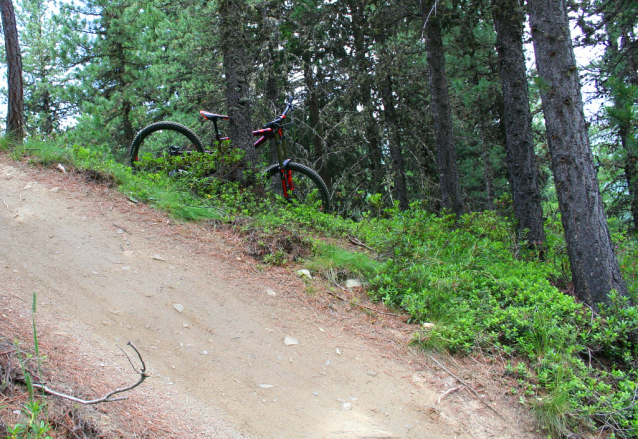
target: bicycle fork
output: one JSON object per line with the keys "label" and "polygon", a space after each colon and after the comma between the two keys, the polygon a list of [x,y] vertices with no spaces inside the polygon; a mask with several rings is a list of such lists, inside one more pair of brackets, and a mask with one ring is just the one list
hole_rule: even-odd
{"label": "bicycle fork", "polygon": [[279,167],[284,197],[287,201],[292,201],[291,195],[294,194],[294,186],[292,178],[292,171],[286,168],[291,159],[283,159],[287,156],[286,139],[282,132],[281,128],[275,132],[275,142],[277,147],[277,151],[279,163]]}
{"label": "bicycle fork", "polygon": [[291,161],[288,159],[284,162],[284,166],[282,169],[280,166],[280,172],[282,183],[283,193],[285,198],[290,201],[289,192],[294,193],[294,186],[292,178],[292,171],[286,168],[287,164]]}

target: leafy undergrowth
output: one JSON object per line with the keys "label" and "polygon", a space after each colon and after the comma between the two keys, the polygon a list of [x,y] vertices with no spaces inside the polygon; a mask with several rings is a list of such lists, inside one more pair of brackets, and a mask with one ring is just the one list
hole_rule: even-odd
{"label": "leafy undergrowth", "polygon": [[[547,241],[544,261],[539,261],[538,252],[516,242],[512,220],[493,212],[472,213],[457,221],[451,216],[428,213],[416,205],[406,212],[374,206],[358,221],[319,212],[315,206],[291,206],[267,201],[258,190],[242,188],[239,184],[211,177],[204,186],[200,178],[171,178],[164,172],[134,174],[99,151],[78,147],[60,148],[56,156],[47,145],[46,155],[27,149],[13,154],[29,153],[33,161],[44,163],[66,160],[78,168],[111,175],[122,191],[134,199],[152,204],[183,220],[219,220],[234,224],[245,237],[251,253],[268,263],[280,265],[312,253],[307,266],[333,280],[352,274],[367,280],[370,296],[388,305],[408,312],[417,329],[413,342],[425,349],[442,350],[461,355],[479,352],[483,355],[497,355],[509,359],[507,373],[519,382],[510,392],[520,394],[520,402],[536,410],[541,427],[554,437],[573,437],[591,429],[609,437],[629,438],[638,436],[638,308],[614,296],[614,305],[596,313],[576,301],[570,293],[569,265],[560,221],[554,217],[546,222]],[[614,238],[622,271],[631,292],[633,303],[638,303],[638,244],[634,237],[618,234]],[[316,236],[358,243],[358,251],[346,250],[344,245],[327,244]]]}

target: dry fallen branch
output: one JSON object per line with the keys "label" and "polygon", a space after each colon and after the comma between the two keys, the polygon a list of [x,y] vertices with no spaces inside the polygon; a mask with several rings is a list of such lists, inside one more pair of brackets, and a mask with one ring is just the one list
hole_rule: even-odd
{"label": "dry fallen branch", "polygon": [[443,397],[444,397],[447,395],[460,389],[460,387],[455,387],[448,390],[439,396],[438,400],[438,404],[440,404]]}
{"label": "dry fallen branch", "polygon": [[[377,313],[397,317],[401,317],[397,314],[380,310],[364,305],[360,303],[351,303],[352,306],[358,307],[369,310],[369,311]],[[335,293],[328,291],[328,294],[332,295],[333,297],[337,298],[342,301],[347,301],[346,299]],[[330,281],[335,285],[343,290],[347,292],[348,290],[341,285],[334,281]]]}
{"label": "dry fallen branch", "polygon": [[364,248],[370,251],[373,251],[374,253],[374,250],[361,241],[355,237],[348,235],[347,237],[349,241],[350,242],[354,245],[356,245]]}
{"label": "dry fallen branch", "polygon": [[[473,392],[476,397],[488,408],[491,410],[503,420],[509,422],[506,418],[502,416],[499,412],[490,405],[477,393],[475,389],[468,384],[462,379],[457,376],[450,371],[442,364],[432,356],[428,355],[429,358],[436,363],[460,383],[468,389]],[[443,396],[446,394],[442,395]]]}
{"label": "dry fallen branch", "polygon": [[33,387],[42,389],[46,393],[66,399],[78,403],[88,405],[109,402],[119,401],[128,399],[129,398],[124,396],[113,398],[111,396],[121,393],[129,391],[142,384],[143,381],[150,375],[146,373],[146,367],[140,352],[130,341],[126,344],[131,347],[136,353],[141,364],[141,368],[138,370],[124,350],[120,348],[125,355],[132,367],[134,371],[140,375],[140,377],[137,382],[132,385],[114,390],[99,398],[91,400],[85,400],[62,393],[58,392],[43,385],[34,383]]}
{"label": "dry fallen branch", "polygon": [[119,229],[120,229],[124,232],[130,235],[131,233],[124,228],[115,223],[112,224]]}
{"label": "dry fallen branch", "polygon": [[4,199],[3,202],[5,206],[6,206],[7,210],[11,211],[8,205]]}

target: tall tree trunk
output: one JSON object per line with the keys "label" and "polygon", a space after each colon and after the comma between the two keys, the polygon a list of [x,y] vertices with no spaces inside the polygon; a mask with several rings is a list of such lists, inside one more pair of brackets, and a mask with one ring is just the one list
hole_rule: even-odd
{"label": "tall tree trunk", "polygon": [[224,69],[226,84],[226,101],[229,118],[228,133],[234,145],[245,152],[244,160],[247,168],[251,168],[256,165],[257,159],[255,148],[253,148],[251,115],[250,88],[251,64],[248,51],[250,44],[249,38],[246,34],[246,24],[247,6],[245,0],[222,0],[219,5],[220,19],[220,36],[222,48]]}
{"label": "tall tree trunk", "polygon": [[530,22],[537,68],[541,82],[541,96],[554,177],[569,256],[575,293],[578,299],[595,308],[600,304],[610,304],[609,292],[615,289],[620,295],[627,296],[627,289],[618,266],[604,212],[585,123],[578,72],[573,51],[568,18],[564,0],[529,0]]}
{"label": "tall tree trunk", "polygon": [[388,145],[392,161],[391,169],[394,186],[393,190],[395,197],[399,202],[399,206],[401,210],[407,210],[409,206],[407,194],[407,187],[404,169],[398,118],[395,110],[393,95],[391,76],[387,75],[385,79],[382,92],[382,96],[386,126],[388,131]]}
{"label": "tall tree trunk", "polygon": [[0,12],[2,16],[2,24],[5,40],[5,46],[8,69],[8,102],[7,125],[6,133],[21,142],[25,135],[24,126],[24,103],[22,69],[22,59],[20,50],[17,26],[12,0],[0,0]]}
{"label": "tall tree trunk", "polygon": [[453,132],[452,116],[445,65],[445,55],[440,24],[435,12],[433,1],[423,1],[422,15],[427,18],[425,29],[425,39],[432,103],[435,136],[437,147],[437,158],[442,207],[449,209],[459,217],[464,213],[463,202],[458,173],[455,140]]}
{"label": "tall tree trunk", "polygon": [[485,130],[483,127],[479,127],[482,147],[481,156],[481,160],[483,164],[485,184],[486,206],[488,210],[495,210],[494,199],[494,169],[490,151],[489,143],[485,135]]}
{"label": "tall tree trunk", "polygon": [[493,0],[493,14],[497,37],[497,47],[504,105],[503,118],[506,141],[506,153],[509,179],[511,186],[518,239],[538,245],[545,241],[540,190],[538,186],[538,175],[531,124],[532,120],[530,111],[528,85],[526,75],[525,56],[523,50],[523,25],[525,17],[523,7],[518,0]]}
{"label": "tall tree trunk", "polygon": [[317,170],[324,181],[327,181],[326,169],[323,165],[324,159],[323,134],[323,127],[320,118],[320,108],[319,97],[317,93],[317,79],[313,72],[313,67],[311,63],[311,56],[305,57],[304,74],[304,80],[308,97],[307,103],[310,117],[309,124],[312,131],[313,158],[314,162],[313,167]]}
{"label": "tall tree trunk", "polygon": [[366,44],[366,30],[371,33],[370,25],[365,16],[365,6],[362,1],[353,2],[351,13],[352,15],[352,35],[355,51],[356,71],[355,82],[358,87],[358,98],[363,108],[362,114],[363,118],[365,136],[364,141],[367,145],[369,166],[371,173],[371,181],[381,183],[383,179],[383,173],[382,156],[380,144],[379,124],[374,115],[377,110],[372,100],[373,87],[372,83],[373,77],[370,67],[370,61],[368,57],[368,48]]}

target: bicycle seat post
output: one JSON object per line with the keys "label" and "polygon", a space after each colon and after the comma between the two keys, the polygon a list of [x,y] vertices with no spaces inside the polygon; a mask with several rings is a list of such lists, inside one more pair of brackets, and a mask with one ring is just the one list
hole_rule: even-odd
{"label": "bicycle seat post", "polygon": [[216,141],[221,143],[221,134],[219,131],[216,118],[212,120],[214,127],[215,133],[215,137]]}

